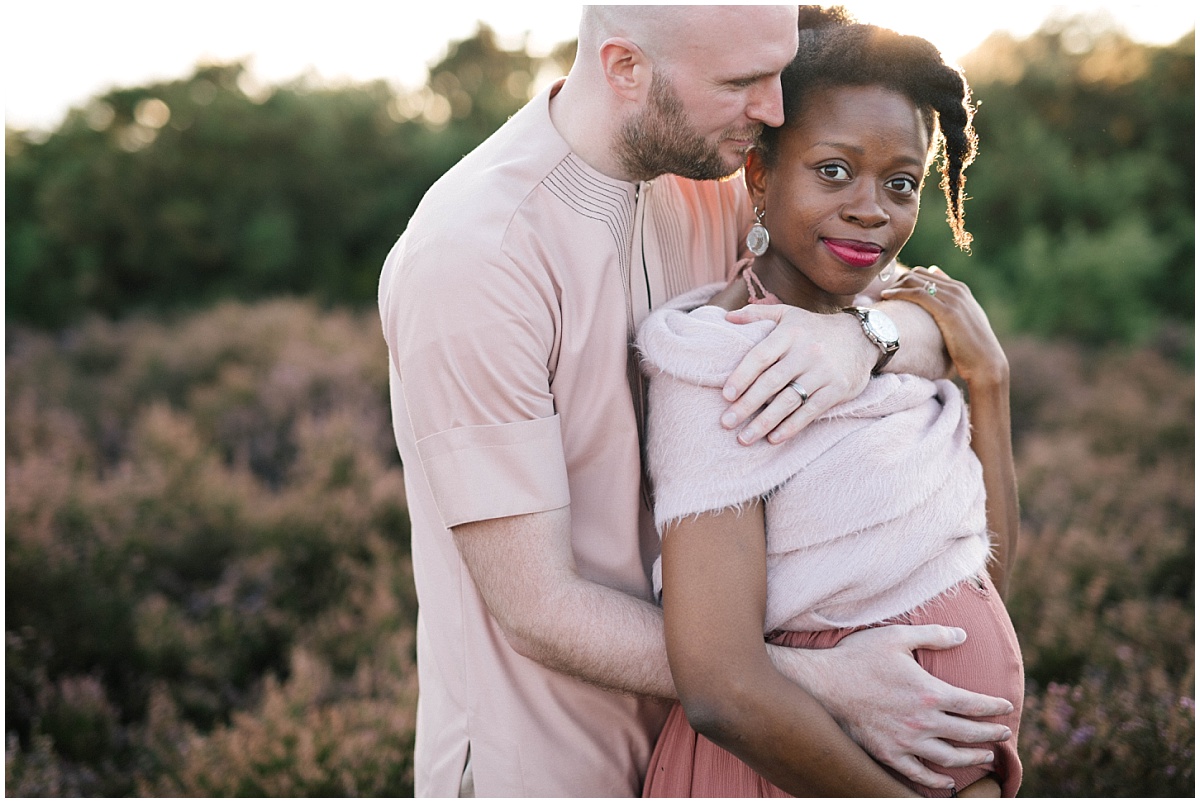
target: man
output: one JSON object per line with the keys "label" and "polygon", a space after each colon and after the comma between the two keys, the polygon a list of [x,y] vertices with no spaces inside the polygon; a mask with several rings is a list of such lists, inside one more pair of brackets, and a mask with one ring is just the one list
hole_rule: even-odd
{"label": "man", "polygon": [[[418,598],[419,701],[416,751],[417,795],[614,796],[637,795],[672,686],[663,643],[661,612],[652,601],[646,574],[658,542],[643,504],[638,435],[642,401],[629,346],[634,329],[652,307],[691,287],[728,278],[751,214],[740,181],[707,181],[736,172],[761,126],[782,123],[778,75],[797,49],[796,7],[621,7],[587,7],[581,20],[578,57],[567,79],[536,98],[432,187],[384,265],[379,302],[390,356],[394,428],[405,467]],[[949,747],[943,738],[972,742],[1005,737],[997,727],[952,716],[998,714],[1008,703],[947,688],[916,668],[911,649],[952,647],[962,634],[945,628],[884,628],[855,636],[826,653],[777,650],[772,657],[877,758],[926,783],[938,780],[914,756],[954,765],[984,761],[983,751]],[[766,402],[770,405],[741,431],[742,441],[788,438],[820,412],[860,391],[880,354],[851,316],[815,316],[776,307],[742,313],[780,320],[776,332],[730,376],[725,426],[738,427]],[[891,305],[906,344],[893,361],[900,370],[940,371],[937,329],[914,305]]]}

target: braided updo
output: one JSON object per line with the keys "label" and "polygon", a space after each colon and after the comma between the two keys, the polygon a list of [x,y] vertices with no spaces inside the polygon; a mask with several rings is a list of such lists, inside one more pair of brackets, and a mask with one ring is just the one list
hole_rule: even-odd
{"label": "braided updo", "polygon": [[[925,39],[901,34],[877,26],[853,23],[842,9],[801,6],[798,54],[781,75],[785,121],[799,120],[807,95],[815,90],[843,86],[879,86],[904,95],[917,107],[939,155],[940,185],[947,199],[947,217],[957,247],[968,251],[972,238],[964,227],[965,171],[977,155],[977,137],[972,124],[974,110],[970,88],[961,72],[945,62],[937,48]],[[758,147],[767,168],[774,167],[780,134],[788,125],[787,121],[781,128],[764,128]]]}

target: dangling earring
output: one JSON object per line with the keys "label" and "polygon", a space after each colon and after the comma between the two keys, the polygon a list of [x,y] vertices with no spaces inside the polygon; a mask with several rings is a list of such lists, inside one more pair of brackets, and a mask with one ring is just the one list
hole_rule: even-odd
{"label": "dangling earring", "polygon": [[768,248],[770,239],[768,231],[763,223],[765,210],[759,211],[758,207],[754,205],[754,212],[756,217],[756,221],[749,230],[746,239],[746,245],[750,252],[757,256],[761,256]]}
{"label": "dangling earring", "polygon": [[893,258],[879,274],[878,277],[882,282],[888,282],[893,277],[895,269],[895,261]]}

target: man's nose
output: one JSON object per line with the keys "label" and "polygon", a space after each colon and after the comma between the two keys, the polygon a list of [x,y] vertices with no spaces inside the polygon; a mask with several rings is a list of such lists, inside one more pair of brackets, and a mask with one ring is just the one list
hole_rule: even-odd
{"label": "man's nose", "polygon": [[772,127],[777,127],[783,124],[784,120],[781,82],[779,76],[775,76],[769,81],[759,85],[750,105],[747,109],[747,116],[756,121]]}

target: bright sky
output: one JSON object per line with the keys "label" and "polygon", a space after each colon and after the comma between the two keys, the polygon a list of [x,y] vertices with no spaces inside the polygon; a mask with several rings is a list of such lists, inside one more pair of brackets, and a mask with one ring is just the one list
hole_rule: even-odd
{"label": "bright sky", "polygon": [[[184,77],[199,60],[226,61],[249,56],[256,77],[274,84],[310,71],[325,79],[361,81],[382,78],[413,87],[423,84],[426,68],[443,56],[448,42],[471,36],[479,19],[490,25],[506,42],[515,45],[528,33],[530,50],[544,50],[575,36],[580,6],[569,2],[430,2],[426,0],[340,0],[334,3],[302,3],[295,0],[208,0],[187,3],[170,0],[28,0],[6,4],[3,36],[5,123],[20,128],[53,128],[69,109],[108,89]],[[997,29],[1028,36],[1049,16],[1106,10],[1137,40],[1154,43],[1169,43],[1194,30],[1196,14],[1190,2],[1114,0],[1001,0],[985,3],[974,0],[845,0],[859,19],[930,38],[951,59],[958,60]]]}

